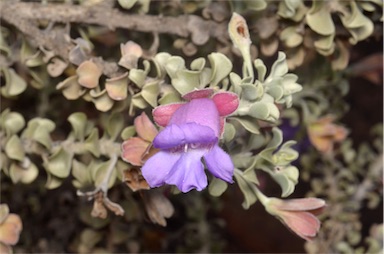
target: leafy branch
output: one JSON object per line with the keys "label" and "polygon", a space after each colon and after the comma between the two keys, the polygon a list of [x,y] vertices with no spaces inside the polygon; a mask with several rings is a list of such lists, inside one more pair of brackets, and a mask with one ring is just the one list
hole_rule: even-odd
{"label": "leafy branch", "polygon": [[[53,23],[62,23],[67,24],[74,23],[78,23],[103,26],[113,30],[117,28],[121,28],[141,32],[176,35],[184,38],[191,36],[192,41],[198,45],[203,45],[211,38],[215,38],[221,40],[228,38],[226,24],[204,19],[194,15],[183,15],[175,17],[169,17],[150,15],[141,15],[124,13],[114,8],[108,4],[103,3],[84,6],[80,5],[56,4],[47,4],[7,1],[2,1],[0,4],[0,15],[2,20],[9,24],[13,25],[25,35],[31,39],[35,46],[42,47],[52,51],[58,56],[67,61],[69,52],[74,46],[70,39],[69,30],[61,28],[53,27]],[[48,21],[50,25],[45,30],[39,29],[39,21]],[[117,68],[117,64],[113,64],[112,69]]]}

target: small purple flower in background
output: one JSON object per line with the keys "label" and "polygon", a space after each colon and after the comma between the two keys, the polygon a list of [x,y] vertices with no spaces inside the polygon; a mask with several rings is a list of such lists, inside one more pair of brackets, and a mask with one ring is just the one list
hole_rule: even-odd
{"label": "small purple flower in background", "polygon": [[189,102],[183,103],[178,103],[161,106],[154,109],[153,114],[155,122],[159,125],[165,127],[153,140],[153,147],[160,149],[160,151],[148,159],[142,168],[142,174],[151,187],[158,187],[165,184],[175,185],[183,192],[187,192],[195,188],[199,191],[203,190],[207,185],[207,177],[204,171],[204,166],[201,159],[203,157],[208,170],[216,177],[228,182],[232,182],[234,166],[229,155],[218,146],[218,142],[224,129],[225,117],[235,111],[239,105],[239,100],[236,94],[228,92],[220,92],[213,95],[213,89],[204,89],[191,92],[182,97]]}

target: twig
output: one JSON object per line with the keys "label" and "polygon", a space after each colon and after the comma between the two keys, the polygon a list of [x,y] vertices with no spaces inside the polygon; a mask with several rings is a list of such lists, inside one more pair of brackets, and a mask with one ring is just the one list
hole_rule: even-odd
{"label": "twig", "polygon": [[184,37],[188,36],[189,33],[187,28],[188,16],[170,17],[153,16],[147,15],[125,14],[115,9],[104,8],[106,6],[94,5],[89,6],[61,4],[46,4],[21,2],[7,1],[0,2],[1,15],[5,20],[9,20],[11,15],[12,17],[31,20],[44,20],[62,23],[81,23],[105,26],[111,29],[122,28],[143,32],[154,32],[171,34],[175,34]]}
{"label": "twig", "polygon": [[109,182],[114,169],[117,162],[118,156],[115,154],[113,154],[110,159],[110,163],[103,180],[99,186],[97,187],[100,188],[103,192],[105,196],[106,196],[108,189]]}
{"label": "twig", "polygon": [[68,52],[73,47],[67,35],[54,30],[44,31],[38,28],[37,21],[45,21],[61,23],[78,23],[98,25],[107,27],[111,29],[122,28],[142,32],[161,33],[177,35],[183,37],[191,36],[193,40],[204,43],[200,35],[212,37],[221,40],[227,37],[226,26],[225,22],[220,24],[213,21],[206,20],[194,15],[183,15],[175,17],[170,17],[147,15],[127,14],[112,8],[97,4],[88,6],[61,4],[46,4],[9,1],[0,1],[0,15],[1,19],[14,26],[34,41],[36,45],[41,46],[53,51],[64,60],[68,60]]}

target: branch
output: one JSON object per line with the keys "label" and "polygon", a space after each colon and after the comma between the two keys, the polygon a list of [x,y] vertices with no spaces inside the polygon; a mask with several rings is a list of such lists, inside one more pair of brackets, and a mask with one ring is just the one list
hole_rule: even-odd
{"label": "branch", "polygon": [[88,6],[61,4],[48,4],[8,1],[0,1],[0,15],[1,19],[14,26],[34,41],[37,46],[42,46],[53,51],[63,59],[68,60],[68,52],[73,46],[70,42],[69,37],[64,33],[51,31],[43,31],[37,27],[37,21],[43,20],[45,21],[63,23],[79,23],[97,25],[107,27],[111,29],[122,28],[141,32],[162,33],[186,37],[191,36],[194,43],[198,45],[202,45],[211,37],[216,38],[222,41],[228,39],[226,23],[219,24],[213,21],[206,20],[194,15],[183,15],[175,17],[170,17],[147,15],[127,14],[105,5],[97,4]]}
{"label": "branch", "polygon": [[142,32],[153,32],[175,34],[184,37],[188,36],[189,33],[187,28],[188,16],[172,17],[151,16],[147,15],[126,14],[112,8],[105,8],[105,6],[97,5],[84,6],[80,5],[56,4],[46,4],[21,2],[7,1],[0,4],[1,14],[6,20],[10,14],[19,18],[33,20],[46,20],[54,22],[67,23],[81,23],[105,26],[111,29],[120,28],[130,29]]}

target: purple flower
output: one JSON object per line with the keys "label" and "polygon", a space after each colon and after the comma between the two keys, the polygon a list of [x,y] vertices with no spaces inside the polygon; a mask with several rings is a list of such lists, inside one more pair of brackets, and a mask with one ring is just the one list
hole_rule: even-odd
{"label": "purple flower", "polygon": [[154,147],[161,150],[146,161],[142,169],[142,174],[151,187],[158,187],[165,184],[175,185],[183,192],[187,192],[194,188],[201,192],[207,185],[207,177],[204,171],[204,166],[201,160],[203,158],[208,170],[216,177],[228,182],[232,182],[234,167],[229,155],[222,150],[218,145],[218,141],[222,134],[225,121],[225,117],[233,112],[237,109],[239,101],[237,95],[229,92],[223,92],[213,95],[213,89],[202,89],[187,94],[183,96],[187,103],[183,103],[171,104],[157,107],[153,112],[155,122],[159,125],[165,127],[155,138],[153,142]]}

